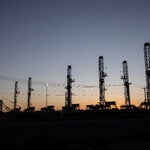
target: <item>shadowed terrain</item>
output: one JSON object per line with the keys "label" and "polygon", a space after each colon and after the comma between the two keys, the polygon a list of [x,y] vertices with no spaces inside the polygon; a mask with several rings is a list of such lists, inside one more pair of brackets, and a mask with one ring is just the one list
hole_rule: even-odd
{"label": "shadowed terrain", "polygon": [[12,122],[14,121],[0,123],[0,130],[1,128],[0,137],[0,142],[1,148],[6,149],[27,149],[31,148],[38,149],[42,149],[48,147],[48,149],[62,149],[75,150],[79,149],[86,150],[96,149],[113,150],[120,149],[124,150],[128,149],[137,150],[146,150],[150,149],[150,136],[149,138],[150,132],[149,128],[150,126],[150,118],[147,117],[143,118],[117,118],[109,119],[111,118],[104,119],[100,118],[94,119],[83,119],[75,120],[71,119],[55,120],[36,120],[32,121],[30,120],[26,121],[22,121]]}

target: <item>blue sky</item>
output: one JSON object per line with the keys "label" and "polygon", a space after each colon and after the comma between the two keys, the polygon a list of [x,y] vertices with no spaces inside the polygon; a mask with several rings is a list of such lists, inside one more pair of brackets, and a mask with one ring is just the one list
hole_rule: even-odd
{"label": "blue sky", "polygon": [[[12,0],[0,0],[0,17],[1,21],[0,26],[0,75],[26,79],[31,76],[35,80],[61,83],[66,82],[67,65],[72,65],[72,74],[76,81],[76,84],[98,85],[98,57],[102,55],[104,58],[105,70],[109,76],[106,79],[106,84],[121,84],[123,81],[119,78],[122,74],[122,61],[127,60],[129,71],[129,78],[130,82],[144,86],[145,84],[144,55],[143,50],[144,43],[150,41],[150,22],[149,18],[150,12],[149,8],[150,4],[149,0],[99,0]],[[96,93],[95,97],[90,97],[91,101],[86,100],[82,94],[86,89],[74,90],[82,96],[73,101],[80,103],[91,103],[95,104],[98,98],[98,90],[97,88],[90,92]],[[123,95],[122,87],[119,89],[107,89],[106,97],[111,98],[107,93],[114,93],[120,90]],[[117,94],[113,94],[112,98],[118,99],[124,104],[124,95],[120,98]],[[142,89],[141,91],[141,97],[137,96],[138,100],[133,100],[133,103],[143,101]],[[60,101],[60,105],[64,105],[64,97],[59,97]],[[137,91],[132,86],[131,92],[136,93]],[[131,94],[131,98],[135,99],[136,95]],[[7,85],[1,84],[1,89]],[[51,91],[55,87],[49,87]],[[51,97],[50,97],[50,99],[56,99]]]}

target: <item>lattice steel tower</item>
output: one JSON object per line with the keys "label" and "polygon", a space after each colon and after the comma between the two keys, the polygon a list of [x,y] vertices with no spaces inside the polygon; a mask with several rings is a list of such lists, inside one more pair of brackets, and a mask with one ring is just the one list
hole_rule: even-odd
{"label": "lattice steel tower", "polygon": [[100,56],[98,61],[99,73],[99,99],[98,104],[106,105],[105,104],[105,80],[104,80],[107,75],[104,73],[104,60],[103,56]]}
{"label": "lattice steel tower", "polygon": [[28,98],[27,109],[28,109],[32,106],[31,103],[31,92],[33,91],[32,86],[32,79],[33,78],[29,77],[28,84]]}
{"label": "lattice steel tower", "polygon": [[66,94],[65,97],[65,106],[67,107],[71,107],[72,105],[72,82],[74,82],[73,78],[72,80],[72,76],[71,71],[72,73],[71,65],[68,65],[67,72],[67,88],[66,86],[67,92],[64,94]]}
{"label": "lattice steel tower", "polygon": [[145,63],[145,67],[146,81],[146,92],[147,90],[146,95],[147,95],[146,98],[146,102],[149,103],[150,103],[150,43],[144,43],[144,53]]}
{"label": "lattice steel tower", "polygon": [[129,81],[128,72],[128,68],[127,61],[123,61],[122,63],[123,69],[123,76],[120,78],[123,79],[124,85],[124,89],[125,101],[125,105],[131,105],[130,98],[130,90],[129,85],[130,85]]}
{"label": "lattice steel tower", "polygon": [[14,110],[17,109],[17,97],[19,93],[18,88],[18,82],[15,82],[14,97]]}
{"label": "lattice steel tower", "polygon": [[3,110],[3,100],[0,100],[0,112],[4,111]]}

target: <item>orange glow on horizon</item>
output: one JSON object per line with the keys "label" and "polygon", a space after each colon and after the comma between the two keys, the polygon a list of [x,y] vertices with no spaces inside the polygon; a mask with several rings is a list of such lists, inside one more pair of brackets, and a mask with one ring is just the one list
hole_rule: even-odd
{"label": "orange glow on horizon", "polygon": [[[73,92],[72,99],[72,103],[75,104],[80,104],[80,109],[86,109],[86,105],[96,105],[98,102],[99,96],[98,91],[98,87],[94,88],[84,88],[80,87],[77,88],[73,87],[72,92]],[[63,88],[65,87],[49,87],[48,92],[48,105],[54,105],[56,111],[57,110],[61,110],[62,108],[65,104],[65,95],[66,89]],[[34,91],[32,92],[31,101],[32,106],[35,107],[35,110],[40,110],[41,108],[46,106],[46,93],[45,86],[33,85]],[[120,105],[124,105],[125,103],[124,92],[124,88],[122,87],[107,87],[107,89],[105,95],[105,100],[108,101],[116,101],[116,104],[119,109]],[[10,82],[6,81],[2,84],[3,86],[4,91],[0,90],[0,99],[3,99],[4,103],[12,109],[13,109],[13,105],[14,93],[13,95],[14,89],[14,82],[10,87]],[[144,101],[144,96],[143,89],[130,87],[132,88],[130,90],[131,104],[138,106],[140,105],[140,103]],[[20,106],[22,111],[26,108],[27,108],[27,84],[23,85],[19,84],[19,86],[20,94],[18,94],[17,103],[18,101],[18,106]]]}

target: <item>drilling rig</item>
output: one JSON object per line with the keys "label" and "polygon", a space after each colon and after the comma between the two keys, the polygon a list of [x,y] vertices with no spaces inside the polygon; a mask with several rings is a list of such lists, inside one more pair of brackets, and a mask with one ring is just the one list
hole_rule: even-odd
{"label": "drilling rig", "polygon": [[3,100],[0,100],[0,112],[3,112],[3,108],[8,112],[12,111],[11,110],[6,104],[4,104]]}
{"label": "drilling rig", "polygon": [[21,107],[18,107],[17,102],[17,97],[20,92],[18,90],[18,82],[16,80],[15,84],[14,95],[14,110],[16,110],[20,111]]}
{"label": "drilling rig", "polygon": [[67,92],[65,94],[65,107],[67,108],[71,108],[72,104],[72,84],[74,81],[72,78],[72,70],[71,65],[68,65],[67,70],[67,88],[66,86]]}
{"label": "drilling rig", "polygon": [[63,110],[76,110],[79,106],[79,104],[72,104],[72,83],[76,81],[73,79],[72,78],[72,69],[71,65],[68,65],[67,70],[67,87],[66,85],[67,92],[65,94],[65,107],[64,105]]}
{"label": "drilling rig", "polygon": [[105,89],[106,91],[105,86],[105,80],[104,80],[107,75],[108,74],[104,73],[104,60],[103,56],[100,56],[98,61],[99,69],[99,99],[98,104],[101,105],[105,105]]}
{"label": "drilling rig", "polygon": [[150,109],[150,43],[144,43],[144,54],[145,68],[146,82],[146,91],[145,89],[146,93],[145,97],[146,97],[144,101],[144,102],[141,103],[140,107],[144,107],[146,109]]}
{"label": "drilling rig", "polygon": [[3,110],[3,100],[0,100],[0,112],[4,111]]}
{"label": "drilling rig", "polygon": [[66,95],[65,100],[65,106],[67,107],[71,107],[72,105],[72,82],[74,82],[72,79],[71,70],[72,72],[71,67],[71,65],[69,65],[67,69],[67,88],[66,86],[67,91],[65,97]]}
{"label": "drilling rig", "polygon": [[131,109],[135,107],[134,105],[131,105],[130,94],[130,87],[128,86],[132,83],[129,83],[128,68],[127,61],[123,61],[122,63],[123,69],[123,76],[121,76],[121,79],[123,79],[124,85],[124,89],[125,101],[125,105],[121,105],[121,108]]}
{"label": "drilling rig", "polygon": [[33,112],[35,108],[36,107],[32,107],[31,100],[31,92],[35,90],[33,89],[32,88],[32,79],[33,78],[29,77],[28,82],[28,98],[27,105],[27,109],[24,110],[27,112]]}

